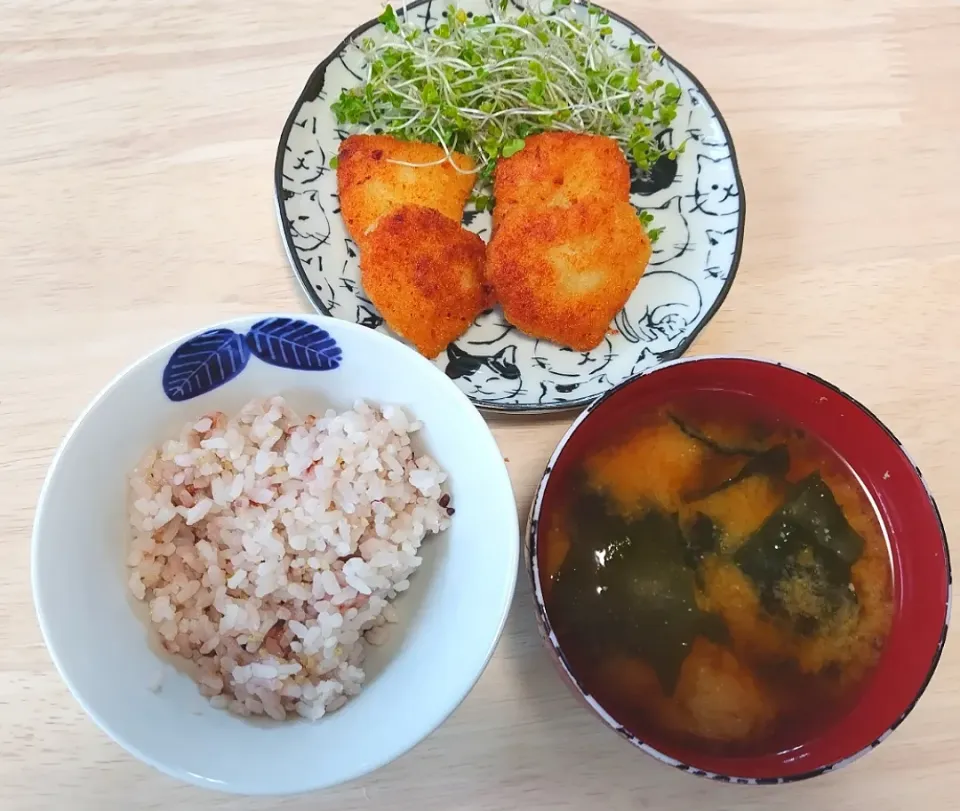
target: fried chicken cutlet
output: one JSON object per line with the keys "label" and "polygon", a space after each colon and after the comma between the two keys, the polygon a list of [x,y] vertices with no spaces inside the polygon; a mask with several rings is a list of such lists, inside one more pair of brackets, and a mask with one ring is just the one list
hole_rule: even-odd
{"label": "fried chicken cutlet", "polygon": [[[349,233],[361,248],[367,232],[381,216],[407,203],[432,208],[459,224],[463,209],[475,183],[474,161],[465,155],[453,152],[453,159],[462,171],[458,171],[445,157],[444,151],[438,146],[420,142],[402,141],[386,135],[351,135],[341,143],[338,158],[337,179],[342,217]],[[401,161],[414,164],[434,164],[426,166],[406,166],[390,161]]]}
{"label": "fried chicken cutlet", "polygon": [[630,192],[630,168],[620,148],[614,139],[603,136],[553,131],[527,137],[523,149],[508,158],[499,160],[495,171],[494,192],[493,229],[497,229],[504,218],[518,207],[567,206],[579,199],[597,196],[612,200],[628,201]]}
{"label": "fried chicken cutlet", "polygon": [[572,203],[566,207],[520,208],[503,219],[487,251],[486,276],[495,291],[508,321],[529,335],[581,351],[591,350],[602,342],[613,318],[622,308],[637,285],[651,255],[650,241],[630,203],[592,196]]}
{"label": "fried chicken cutlet", "polygon": [[360,258],[361,282],[365,291],[390,328],[410,342],[426,357],[434,358],[465,331],[482,311],[492,306],[493,297],[484,277],[485,244],[480,237],[462,228],[460,223],[432,209],[417,205],[402,205],[382,217],[366,236]]}

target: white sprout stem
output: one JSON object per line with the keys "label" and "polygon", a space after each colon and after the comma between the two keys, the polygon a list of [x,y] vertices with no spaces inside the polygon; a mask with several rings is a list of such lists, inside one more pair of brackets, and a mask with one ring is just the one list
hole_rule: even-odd
{"label": "white sprout stem", "polygon": [[489,30],[504,31],[511,31],[536,40],[536,36],[531,32],[519,26],[502,22],[496,22],[477,27],[473,30],[480,32]]}
{"label": "white sprout stem", "polygon": [[476,174],[483,169],[479,166],[469,170],[463,169],[454,161],[451,154],[435,161],[420,163],[411,162],[394,159],[387,159],[385,162],[396,165],[413,168],[423,168],[436,166],[446,163],[450,163],[453,168],[459,173],[465,175]]}
{"label": "white sprout stem", "polygon": [[386,159],[386,163],[407,167],[420,168],[431,167],[443,164],[450,161],[450,157],[446,155],[445,156],[436,160],[422,163],[412,162],[396,159]]}
{"label": "white sprout stem", "polygon": [[549,20],[568,29],[576,36],[580,38],[585,38],[583,31],[578,29],[567,20],[561,17],[554,17]]}
{"label": "white sprout stem", "polygon": [[[544,11],[544,2],[531,0],[501,11],[498,0],[487,0],[487,22],[478,26],[454,16],[446,21],[447,32],[442,36],[422,31],[416,22],[408,19],[409,3],[403,0],[397,13],[399,32],[354,43],[365,59],[366,84],[374,93],[353,91],[353,117],[362,109],[364,129],[388,132],[402,138],[437,143],[444,157],[424,163],[390,160],[392,164],[425,168],[449,162],[459,174],[475,174],[489,169],[503,148],[530,133],[547,129],[608,135],[628,151],[640,148],[644,162],[655,159],[663,150],[655,140],[666,106],[656,88],[648,89],[656,45],[644,41],[637,63],[625,58],[626,51],[613,47],[598,13],[579,20],[572,9],[561,7],[553,14]],[[471,170],[457,164],[455,150],[466,153],[476,164]],[[517,22],[525,11],[534,15],[534,21],[521,25]],[[654,116],[640,114],[647,103],[653,102]],[[625,89],[640,77],[640,86],[633,90]]]}
{"label": "white sprout stem", "polygon": [[566,62],[558,57],[549,54],[545,57],[554,64],[568,72],[573,80],[582,86],[584,83],[583,77],[579,76]]}

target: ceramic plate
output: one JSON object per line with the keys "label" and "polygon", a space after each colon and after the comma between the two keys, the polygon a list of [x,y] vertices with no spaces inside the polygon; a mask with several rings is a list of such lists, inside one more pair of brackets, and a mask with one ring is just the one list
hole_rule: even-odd
{"label": "ceramic plate", "polygon": [[[664,160],[647,178],[635,175],[630,197],[636,208],[650,210],[665,229],[655,247],[650,265],[604,342],[591,352],[578,352],[527,337],[506,323],[499,308],[484,314],[435,361],[478,407],[498,411],[533,412],[582,407],[630,376],[682,355],[719,307],[733,282],[740,256],[745,212],[743,191],[732,140],[721,115],[700,82],[668,55],[658,69],[685,91],[674,126],[662,136],[671,146],[688,138],[686,150],[675,164]],[[289,259],[309,299],[320,312],[383,331],[390,332],[361,288],[357,248],[348,236],[340,216],[335,173],[328,164],[349,132],[339,128],[330,107],[344,89],[362,84],[362,56],[352,42],[361,35],[378,40],[385,32],[375,19],[356,29],[313,71],[282,131],[276,160],[275,187],[278,215]],[[442,22],[447,2],[421,0],[408,6],[407,13],[427,30]],[[625,47],[630,38],[651,42],[650,36],[610,11],[614,45]],[[464,224],[485,239],[490,231],[490,216],[467,208]],[[486,0],[460,0],[459,6],[469,13],[485,13]]]}

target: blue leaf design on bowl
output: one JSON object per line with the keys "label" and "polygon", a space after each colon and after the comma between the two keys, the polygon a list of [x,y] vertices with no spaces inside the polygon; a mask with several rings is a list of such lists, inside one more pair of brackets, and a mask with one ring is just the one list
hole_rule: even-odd
{"label": "blue leaf design on bowl", "polygon": [[338,368],[342,360],[342,350],[327,332],[314,324],[298,319],[279,317],[265,319],[254,324],[246,336],[246,342],[251,352],[266,363],[285,368],[314,371],[326,371]]}
{"label": "blue leaf design on bowl", "polygon": [[249,350],[244,340],[244,336],[223,327],[202,333],[187,340],[176,349],[165,366],[162,377],[163,390],[172,401],[185,401],[199,396],[224,384],[238,375],[245,367],[249,359]]}

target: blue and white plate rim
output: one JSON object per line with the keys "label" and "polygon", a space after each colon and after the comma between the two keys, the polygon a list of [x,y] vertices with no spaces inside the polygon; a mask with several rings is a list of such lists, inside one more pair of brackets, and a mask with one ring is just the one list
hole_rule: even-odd
{"label": "blue and white plate rim", "polygon": [[[285,253],[300,287],[314,309],[322,315],[334,317],[316,293],[298,256],[284,210],[283,177],[285,152],[291,131],[303,106],[314,99],[322,88],[327,69],[359,36],[380,24],[378,18],[371,18],[347,34],[311,72],[285,121],[278,142],[274,165],[274,205]],[[658,356],[655,367],[682,357],[723,305],[736,277],[742,254],[746,213],[746,197],[734,142],[726,120],[702,82],[693,73],[657,44],[666,64],[683,74],[697,90],[714,114],[725,140],[739,198],[736,240],[730,266],[722,287],[711,305],[676,347]],[[602,392],[578,399],[542,405],[491,402],[463,392],[481,410],[495,413],[532,415],[581,410],[606,393]],[[593,2],[589,3],[644,40],[652,43],[657,41],[632,21],[615,12]],[[396,9],[398,14],[409,13],[424,6],[429,7],[439,0],[414,0]],[[618,386],[622,381],[613,381],[607,390]],[[581,0],[573,0],[574,5],[587,5]]]}

